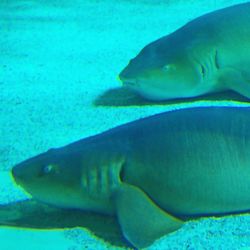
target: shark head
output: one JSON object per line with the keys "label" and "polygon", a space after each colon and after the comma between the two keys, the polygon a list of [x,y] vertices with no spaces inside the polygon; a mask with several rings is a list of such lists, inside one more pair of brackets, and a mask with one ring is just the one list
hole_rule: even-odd
{"label": "shark head", "polygon": [[31,158],[20,163],[16,165],[12,168],[12,175],[16,183],[19,185],[28,193],[34,198],[41,201],[49,204],[56,205],[64,207],[70,206],[74,207],[74,203],[75,196],[74,198],[72,194],[80,195],[80,170],[76,166],[76,162],[72,163],[64,156],[60,155],[60,152],[55,149],[52,149],[39,155]]}
{"label": "shark head", "polygon": [[171,37],[165,37],[154,42],[144,47],[136,57],[132,59],[119,75],[119,77],[125,87],[127,87],[147,99],[159,101],[169,99],[187,97],[191,97],[197,94],[196,89],[200,82],[202,74],[202,68],[195,61],[190,59],[188,52],[179,45],[174,43]]}
{"label": "shark head", "polygon": [[100,167],[98,171],[94,167],[98,162],[93,163],[93,159],[97,160],[89,151],[83,152],[79,156],[79,152],[68,152],[67,148],[63,148],[59,149],[53,149],[24,161],[16,165],[12,169],[12,175],[16,183],[35,199],[48,204],[62,208],[74,208],[92,211],[100,211],[104,213],[112,213],[112,206],[108,198],[99,194],[99,190],[100,186],[98,182],[97,172],[103,171]]}

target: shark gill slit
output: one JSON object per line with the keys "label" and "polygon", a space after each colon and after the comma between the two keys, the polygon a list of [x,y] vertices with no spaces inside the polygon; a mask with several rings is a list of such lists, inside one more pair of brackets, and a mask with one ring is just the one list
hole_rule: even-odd
{"label": "shark gill slit", "polygon": [[202,64],[200,65],[201,69],[202,78],[204,79],[206,74],[206,72],[205,68]]}
{"label": "shark gill slit", "polygon": [[214,64],[216,69],[219,70],[220,68],[218,55],[218,51],[216,48],[214,55]]}
{"label": "shark gill slit", "polygon": [[125,175],[124,171],[126,163],[126,159],[122,164],[122,165],[119,172],[119,178],[121,182],[124,182],[125,176]]}

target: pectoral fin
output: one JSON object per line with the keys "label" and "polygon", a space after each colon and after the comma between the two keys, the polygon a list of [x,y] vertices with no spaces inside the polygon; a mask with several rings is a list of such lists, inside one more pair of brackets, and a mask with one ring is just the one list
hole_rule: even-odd
{"label": "pectoral fin", "polygon": [[139,248],[147,247],[151,244],[157,239],[166,234],[174,231],[178,229],[182,226],[183,222],[167,213],[160,208],[140,189],[134,186],[126,184],[122,184],[120,189],[117,192],[115,196],[115,200],[117,212],[117,216],[124,235],[126,239],[136,247]]}

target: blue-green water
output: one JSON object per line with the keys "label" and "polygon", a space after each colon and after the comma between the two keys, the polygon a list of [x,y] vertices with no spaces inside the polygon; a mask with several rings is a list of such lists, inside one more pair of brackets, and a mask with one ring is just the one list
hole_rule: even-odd
{"label": "blue-green water", "polygon": [[[124,96],[119,92],[100,99],[105,91],[122,86],[116,77],[130,59],[136,55],[141,48],[150,42],[178,28],[195,17],[219,8],[239,3],[244,1],[229,1],[217,0],[205,2],[201,0],[193,1],[155,1],[145,0],[137,1],[115,0],[93,1],[0,1],[0,8],[0,134],[0,203],[5,204],[27,198],[22,190],[18,188],[10,178],[9,171],[14,164],[53,147],[59,147],[82,138],[105,130],[120,124],[156,113],[182,106],[180,103],[167,106],[163,104],[155,105],[137,105],[132,96]],[[249,216],[234,216],[217,220],[208,219],[189,223],[175,233],[165,237],[150,247],[150,249],[239,249],[250,246]],[[0,226],[0,249],[108,249],[118,249],[107,244],[83,230],[38,230],[14,228]],[[0,208],[0,223],[5,218],[17,218],[20,214],[3,212]],[[93,105],[98,100],[106,105]],[[220,105],[231,105],[233,103],[225,102]],[[201,103],[190,103],[187,105],[201,105]],[[121,103],[126,105],[115,105]]]}

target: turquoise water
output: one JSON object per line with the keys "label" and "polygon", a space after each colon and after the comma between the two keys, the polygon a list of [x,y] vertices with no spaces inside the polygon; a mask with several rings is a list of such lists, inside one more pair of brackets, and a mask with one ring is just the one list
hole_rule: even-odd
{"label": "turquoise water", "polygon": [[[27,195],[13,183],[8,172],[13,165],[50,148],[62,146],[79,139],[105,130],[120,124],[184,105],[180,103],[169,105],[161,104],[155,105],[142,102],[132,95],[126,95],[121,91],[110,91],[121,87],[121,83],[117,80],[117,76],[131,58],[135,56],[141,48],[150,42],[178,28],[193,18],[216,9],[244,1],[210,1],[205,3],[201,0],[193,1],[153,1],[148,0],[136,1],[90,1],[1,1],[0,6],[0,98],[1,102],[0,113],[0,204],[6,204],[25,199]],[[239,249],[250,246],[249,216],[235,216],[218,220],[207,219],[188,223],[177,232],[163,238],[150,247],[150,249]],[[112,247],[90,233],[83,230],[33,230],[0,226],[1,249],[117,249],[117,246]],[[8,218],[16,219],[21,213],[0,207],[1,225]],[[187,105],[201,105],[199,101]],[[231,105],[233,103],[225,102],[220,105]],[[209,105],[204,101],[202,105]]]}

